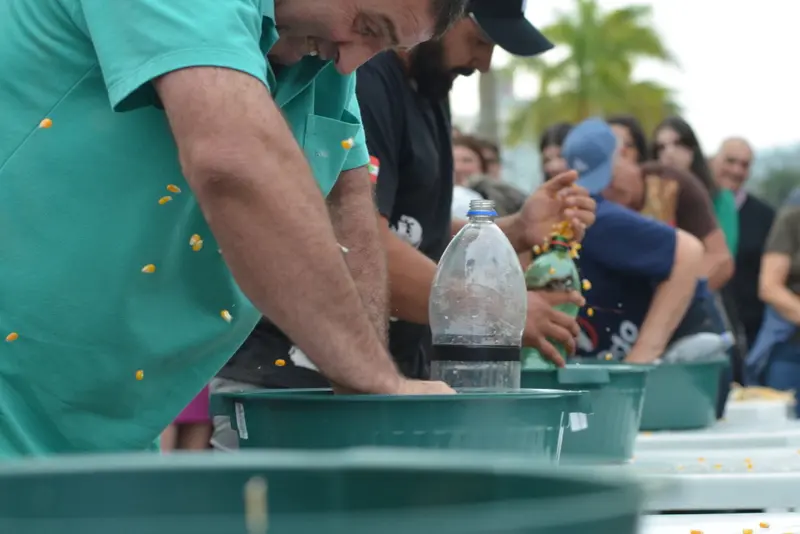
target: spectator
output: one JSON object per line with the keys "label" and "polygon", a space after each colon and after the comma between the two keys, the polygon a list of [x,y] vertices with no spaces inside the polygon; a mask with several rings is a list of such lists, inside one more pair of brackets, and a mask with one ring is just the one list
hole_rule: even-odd
{"label": "spectator", "polygon": [[500,149],[497,144],[487,140],[481,140],[483,147],[482,151],[483,157],[487,167],[486,172],[490,178],[498,181],[502,179],[502,163]]}
{"label": "spectator", "polygon": [[718,186],[732,190],[735,194],[739,217],[739,243],[735,258],[735,272],[730,288],[730,292],[736,305],[743,328],[747,345],[752,347],[762,323],[764,312],[764,304],[758,296],[759,281],[762,257],[766,241],[775,217],[774,209],[751,193],[745,190],[754,156],[752,148],[746,140],[739,138],[729,138],[723,142],[717,153],[711,161],[713,173]]}
{"label": "spectator", "polygon": [[734,195],[730,190],[719,187],[715,181],[694,131],[686,121],[679,117],[670,117],[662,122],[656,129],[653,136],[652,157],[663,164],[675,167],[681,170],[690,172],[699,179],[710,195],[714,208],[718,223],[725,235],[730,253],[735,256],[738,245],[738,218]]}
{"label": "spectator", "polygon": [[566,160],[562,157],[561,150],[564,141],[572,127],[569,123],[557,123],[547,128],[542,135],[540,142],[540,150],[544,179],[546,181],[568,170]]}
{"label": "spectator", "polygon": [[[768,306],[763,327],[758,336],[758,341],[754,349],[763,350],[764,360],[760,368],[764,370],[763,380],[767,386],[780,390],[795,390],[796,400],[800,400],[800,333],[797,327],[800,326],[800,205],[793,200],[780,210],[768,238],[762,262],[760,277],[760,297]],[[800,417],[800,402],[796,402],[795,410]],[[749,363],[754,354],[747,358]]]}
{"label": "spectator", "polygon": [[645,163],[647,141],[639,122],[631,116],[618,116],[607,119],[620,142],[620,157],[627,161],[629,165],[619,165],[611,184],[604,194],[606,198],[619,203],[642,214],[683,230],[698,238],[704,245],[704,271],[712,290],[716,290],[724,286],[733,274],[733,260],[726,243],[724,234],[717,224],[709,193],[694,176],[675,167],[656,162]]}
{"label": "spectator", "polygon": [[454,218],[464,218],[469,210],[470,201],[484,198],[468,186],[469,178],[486,173],[487,167],[482,151],[483,147],[480,141],[471,136],[462,135],[453,139],[453,155],[454,181],[451,211]]}

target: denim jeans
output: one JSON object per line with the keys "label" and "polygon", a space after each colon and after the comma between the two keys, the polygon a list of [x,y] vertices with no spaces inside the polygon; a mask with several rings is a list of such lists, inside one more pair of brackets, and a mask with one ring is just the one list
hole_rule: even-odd
{"label": "denim jeans", "polygon": [[767,366],[765,376],[765,381],[767,386],[774,389],[784,391],[795,390],[795,414],[800,418],[800,372],[800,343],[792,340],[778,344],[772,349]]}

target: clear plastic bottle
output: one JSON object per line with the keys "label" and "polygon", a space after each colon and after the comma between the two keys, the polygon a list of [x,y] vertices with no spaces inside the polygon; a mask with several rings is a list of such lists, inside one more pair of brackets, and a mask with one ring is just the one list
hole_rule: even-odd
{"label": "clear plastic bottle", "polygon": [[468,214],[469,222],[454,238],[445,251],[439,263],[430,296],[429,311],[433,348],[431,367],[432,379],[443,381],[454,387],[467,388],[520,389],[521,345],[527,310],[525,280],[517,254],[504,234],[494,222],[497,215],[492,200],[472,200]]}
{"label": "clear plastic bottle", "polygon": [[734,344],[734,335],[728,331],[721,334],[709,333],[700,333],[688,336],[680,339],[668,347],[660,360],[665,363],[674,363],[709,360],[725,356],[725,352]]}

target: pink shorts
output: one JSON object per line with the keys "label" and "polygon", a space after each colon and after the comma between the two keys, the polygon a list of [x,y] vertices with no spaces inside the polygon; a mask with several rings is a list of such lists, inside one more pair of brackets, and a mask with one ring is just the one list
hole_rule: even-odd
{"label": "pink shorts", "polygon": [[209,390],[207,385],[186,407],[178,416],[174,422],[177,424],[206,423],[212,422],[209,412]]}

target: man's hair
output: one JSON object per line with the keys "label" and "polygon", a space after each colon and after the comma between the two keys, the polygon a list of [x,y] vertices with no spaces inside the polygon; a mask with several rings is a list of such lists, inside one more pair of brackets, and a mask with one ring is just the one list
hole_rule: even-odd
{"label": "man's hair", "polygon": [[470,0],[431,0],[430,10],[435,22],[434,31],[434,38],[439,38],[449,29],[451,25],[462,18],[465,14],[467,5]]}
{"label": "man's hair", "polygon": [[484,145],[480,139],[467,135],[462,135],[452,141],[454,146],[460,146],[466,148],[474,153],[478,158],[482,173],[486,173],[488,169],[488,166],[482,151]]}

